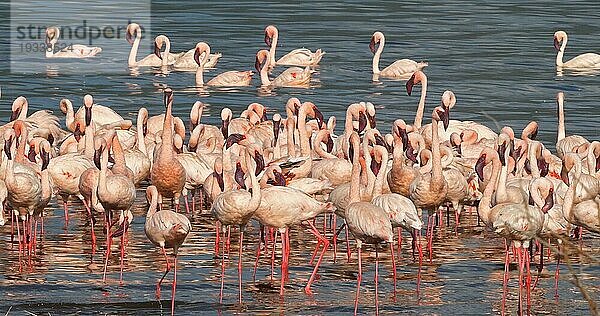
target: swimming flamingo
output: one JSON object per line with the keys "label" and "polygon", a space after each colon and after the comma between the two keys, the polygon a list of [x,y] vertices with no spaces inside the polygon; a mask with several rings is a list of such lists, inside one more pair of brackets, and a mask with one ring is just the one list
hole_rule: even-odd
{"label": "swimming flamingo", "polygon": [[[252,185],[251,193],[245,190],[234,190],[226,191],[218,195],[213,202],[211,212],[215,218],[219,221],[223,228],[232,225],[236,225],[240,227],[239,246],[238,273],[239,291],[239,303],[242,303],[242,262],[243,240],[244,228],[255,212],[259,207],[261,203],[261,192],[259,183],[255,175],[256,166],[250,156],[249,150],[244,148],[244,162],[247,173],[251,180]],[[223,252],[222,263],[220,301],[222,304],[223,293],[224,271],[224,254]]]}
{"label": "swimming flamingo", "polygon": [[385,38],[382,32],[377,31],[372,35],[369,47],[371,51],[374,55],[372,63],[373,81],[378,81],[379,77],[397,78],[399,79],[403,78],[405,79],[415,72],[421,70],[429,64],[426,62],[416,62],[410,59],[401,59],[396,61],[382,70],[379,69],[379,60],[385,44]]}
{"label": "swimming flamingo", "polygon": [[325,52],[318,48],[314,53],[310,50],[305,48],[295,49],[285,55],[276,61],[275,58],[276,49],[278,42],[278,29],[273,25],[268,25],[265,29],[265,33],[264,42],[270,47],[269,52],[269,67],[274,67],[275,65],[298,66],[316,66],[320,61],[325,53]]}
{"label": "swimming flamingo", "polygon": [[72,44],[60,50],[55,52],[55,47],[60,37],[60,29],[54,26],[46,29],[46,58],[84,58],[96,56],[98,54],[103,50],[99,47],[92,47],[84,45],[78,44]]}
{"label": "swimming flamingo", "polygon": [[177,256],[179,247],[183,244],[192,227],[190,221],[185,215],[174,212],[170,210],[164,210],[158,211],[158,192],[155,186],[149,186],[146,190],[146,197],[149,203],[149,206],[144,227],[144,231],[148,239],[155,245],[161,248],[166,261],[166,271],[159,281],[156,286],[156,296],[160,300],[160,287],[163,280],[171,268],[166,251],[167,248],[173,248],[173,262],[174,276],[172,287],[171,314],[174,315],[174,307],[176,286],[177,270]]}
{"label": "swimming flamingo", "polygon": [[595,53],[587,53],[579,55],[563,63],[563,57],[567,43],[568,39],[566,32],[562,31],[556,31],[554,34],[554,47],[558,52],[556,58],[556,64],[557,68],[593,68],[600,67],[600,55]]}
{"label": "swimming flamingo", "polygon": [[301,87],[308,86],[313,72],[308,65],[304,69],[297,67],[288,68],[273,80],[269,79],[268,68],[270,64],[269,59],[269,52],[265,50],[259,50],[256,55],[255,68],[260,73],[261,81],[261,85],[264,87]]}
{"label": "swimming flamingo", "polygon": [[[225,87],[246,86],[250,85],[253,72],[251,71],[227,71],[214,77],[205,84],[210,86],[221,86]],[[203,64],[207,63],[208,56],[210,53],[210,47],[206,42],[201,42],[196,45],[194,56],[194,59],[199,66],[196,72],[196,86],[203,86],[204,84],[203,76],[204,68]],[[204,54],[201,60],[202,53]]]}
{"label": "swimming flamingo", "polygon": [[185,185],[185,170],[179,161],[175,160],[175,153],[173,147],[173,118],[172,114],[173,96],[173,92],[171,88],[164,89],[164,100],[166,108],[166,112],[163,125],[162,144],[152,166],[150,175],[152,184],[156,186],[159,193],[159,203],[162,204],[162,197],[174,199],[176,210],[179,210],[179,198]]}

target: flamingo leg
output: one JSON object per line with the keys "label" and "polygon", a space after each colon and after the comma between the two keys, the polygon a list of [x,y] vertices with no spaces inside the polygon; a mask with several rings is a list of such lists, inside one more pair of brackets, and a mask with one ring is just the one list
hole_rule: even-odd
{"label": "flamingo leg", "polygon": [[[400,227],[397,228],[398,241],[397,248],[398,256],[398,260],[401,260],[401,256],[402,238],[402,228]],[[414,257],[414,250],[413,252],[413,259]]]}
{"label": "flamingo leg", "polygon": [[378,288],[378,275],[379,277],[378,270],[379,260],[378,251],[378,247],[376,244],[375,246],[376,259],[375,268],[375,278],[374,276],[375,282],[375,289],[376,315],[379,315],[379,307]]}
{"label": "flamingo leg", "polygon": [[231,226],[228,226],[227,229],[227,235],[226,244],[227,256],[229,259],[230,249],[230,244],[231,230]]}
{"label": "flamingo leg", "polygon": [[106,274],[109,257],[111,251],[112,237],[109,230],[106,242],[106,249],[105,262],[103,272],[103,278],[102,280],[105,284],[106,280]]}
{"label": "flamingo leg", "polygon": [[223,300],[223,296],[224,280],[225,270],[225,266],[224,261],[225,263],[225,244],[224,246],[225,240],[223,240],[222,250],[221,263],[221,277],[220,296],[220,304],[222,304]]}
{"label": "flamingo leg", "polygon": [[417,276],[417,295],[419,295],[420,291],[421,276],[422,270],[422,265],[423,257],[421,241],[420,242],[421,231],[417,229],[417,244],[419,256],[419,264]]}
{"label": "flamingo leg", "polygon": [[[261,248],[263,237],[259,238],[259,241],[256,253],[256,257],[254,265],[253,274],[253,282],[255,282],[255,278],[258,264],[261,252]],[[261,230],[261,235],[265,236],[264,235],[264,227],[262,227]]]}
{"label": "flamingo leg", "polygon": [[519,301],[518,308],[518,314],[521,315],[523,310],[522,307],[522,291],[523,283],[522,281],[524,265],[524,260],[521,247],[517,247],[517,258],[519,266],[519,296],[518,303]]}
{"label": "flamingo leg", "polygon": [[362,277],[362,268],[361,249],[361,245],[357,245],[358,261],[358,266],[357,285],[355,301],[354,314],[355,315],[357,315],[358,305],[359,300],[360,288]]}
{"label": "flamingo leg", "polygon": [[127,216],[125,216],[123,225],[125,226],[123,232],[121,236],[121,240],[120,259],[120,283],[122,286],[123,282],[123,274],[124,264],[125,244],[125,237],[127,230],[128,224],[128,220]]}
{"label": "flamingo leg", "polygon": [[160,300],[161,294],[161,286],[162,282],[171,269],[169,263],[168,257],[166,253],[166,249],[163,247],[161,247],[166,263],[166,267],[165,272],[156,285],[156,293],[155,293],[157,301],[158,300]]}
{"label": "flamingo leg", "polygon": [[336,231],[337,227],[337,223],[336,218],[337,220],[337,216],[335,213],[332,215],[332,219],[333,223],[331,228],[332,228],[333,237],[332,239],[334,254],[334,263],[336,262],[337,246],[337,236]]}
{"label": "flamingo leg", "polygon": [[390,242],[390,246],[392,262],[393,283],[394,285],[394,296],[395,298],[397,288],[397,284],[396,265],[394,253],[394,247],[393,242]]}
{"label": "flamingo leg", "polygon": [[345,231],[346,242],[347,254],[347,262],[349,263],[351,259],[351,254],[349,240],[348,226],[347,225],[344,227]]}
{"label": "flamingo leg", "polygon": [[243,241],[244,229],[241,225],[240,227],[239,246],[238,271],[238,275],[239,291],[239,302],[241,305],[242,301],[242,261],[243,245]]}
{"label": "flamingo leg", "polygon": [[282,233],[281,234],[282,253],[281,272],[280,297],[281,296],[283,296],[284,291],[285,275],[286,255],[286,241],[287,229],[286,232]]}
{"label": "flamingo leg", "polygon": [[171,310],[171,315],[174,315],[175,301],[176,286],[177,274],[177,254],[175,254],[174,259],[174,264],[173,262],[174,270],[174,277],[172,285],[172,291]]}
{"label": "flamingo leg", "polygon": [[68,212],[67,198],[63,198],[63,204],[65,220],[65,226],[68,226],[69,217]]}
{"label": "flamingo leg", "polygon": [[505,315],[505,307],[507,292],[507,285],[509,277],[509,263],[510,259],[509,254],[509,249],[505,238],[505,263],[503,281],[503,286],[502,307],[502,315]]}
{"label": "flamingo leg", "polygon": [[526,282],[527,304],[527,313],[529,316],[531,305],[531,280],[530,261],[531,260],[530,256],[526,256],[525,261],[526,266],[527,270]]}
{"label": "flamingo leg", "polygon": [[11,249],[12,249],[14,241],[14,233],[15,219],[15,215],[13,211],[11,210],[10,209],[11,219]]}
{"label": "flamingo leg", "polygon": [[310,288],[311,284],[313,283],[316,276],[317,271],[322,261],[324,255],[326,251],[329,246],[329,242],[325,237],[320,234],[319,233],[315,226],[309,221],[307,221],[309,224],[311,229],[310,232],[318,239],[320,243],[323,243],[323,249],[315,266],[312,273],[310,278],[306,286],[305,287],[305,293],[312,295],[312,292]]}
{"label": "flamingo leg", "polygon": [[559,294],[558,293],[558,285],[560,270],[559,271],[560,265],[560,256],[561,258],[560,249],[560,242],[557,246],[557,258],[555,274],[555,298],[558,298]]}
{"label": "flamingo leg", "polygon": [[190,212],[188,197],[187,193],[184,197],[185,204],[186,214],[189,214]]}
{"label": "flamingo leg", "polygon": [[216,232],[216,237],[215,244],[214,248],[215,258],[218,257],[219,252],[220,236],[220,222],[218,221],[215,222]]}
{"label": "flamingo leg", "polygon": [[95,248],[97,239],[96,238],[94,228],[94,224],[93,216],[91,210],[91,209],[88,205],[88,204],[84,199],[84,205],[88,214],[88,215],[90,218],[90,232],[92,244],[92,255],[96,254],[95,253]]}

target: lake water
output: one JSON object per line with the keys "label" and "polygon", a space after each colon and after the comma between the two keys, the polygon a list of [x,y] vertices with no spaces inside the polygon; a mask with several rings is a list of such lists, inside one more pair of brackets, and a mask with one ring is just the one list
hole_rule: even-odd
{"label": "lake water", "polygon": [[[570,34],[566,59],[588,51],[599,52],[600,6],[592,1],[507,3],[455,1],[443,4],[433,1],[404,2],[372,1],[347,1],[343,3],[308,1],[300,5],[271,2],[234,2],[152,1],[152,32],[168,34],[172,42],[172,52],[187,51],[200,41],[207,41],[213,50],[224,54],[216,69],[205,74],[210,78],[219,71],[253,69],[255,51],[265,48],[263,28],[270,23],[278,26],[280,33],[278,56],[299,46],[327,51],[309,89],[276,89],[267,95],[258,89],[259,81],[255,74],[254,86],[230,91],[195,91],[193,72],[158,73],[152,69],[141,69],[133,75],[126,66],[129,44],[123,39],[121,59],[104,57],[104,52],[92,61],[100,68],[122,64],[121,70],[108,72],[61,73],[61,62],[52,63],[52,73],[26,74],[0,69],[1,100],[0,119],[7,122],[12,100],[19,95],[27,96],[31,109],[54,109],[62,120],[57,102],[66,96],[79,105],[85,92],[93,95],[97,103],[108,105],[133,121],[138,108],[145,105],[153,115],[163,111],[161,88],[168,85],[175,90],[174,114],[187,118],[191,106],[197,99],[209,104],[204,123],[220,123],[218,113],[225,105],[238,113],[251,102],[261,102],[273,112],[282,110],[290,95],[317,104],[325,116],[336,115],[340,127],[348,104],[364,100],[375,103],[380,129],[387,132],[391,122],[399,117],[412,122],[420,93],[407,97],[403,81],[371,82],[371,53],[367,45],[373,32],[380,29],[387,37],[381,63],[383,67],[400,58],[429,61],[426,72],[429,82],[425,122],[444,90],[453,89],[458,99],[452,118],[481,122],[496,130],[507,124],[520,131],[530,119],[540,122],[539,138],[552,149],[556,140],[556,92],[565,91],[567,133],[579,134],[591,140],[598,140],[599,88],[597,73],[557,75],[551,35],[560,28]],[[165,265],[159,250],[147,241],[143,229],[146,208],[144,194],[140,188],[127,248],[124,285],[118,284],[118,255],[112,255],[108,284],[102,284],[102,253],[91,256],[86,216],[80,203],[70,205],[72,219],[66,228],[61,207],[53,200],[46,212],[46,233],[33,260],[19,271],[17,246],[10,243],[10,224],[0,229],[0,311],[18,315],[33,314],[169,314],[169,283],[164,283],[162,305],[154,299],[154,285]],[[237,242],[232,242],[232,260],[227,267],[224,304],[219,304],[220,261],[213,258],[214,227],[210,215],[197,213],[191,217],[195,229],[180,252],[176,313],[234,314],[257,313],[303,314],[352,313],[357,263],[333,262],[329,251],[319,271],[320,279],[313,285],[314,297],[303,294],[303,287],[312,269],[308,263],[315,240],[299,228],[293,232],[289,287],[283,300],[278,295],[279,269],[271,286],[269,260],[261,260],[256,283],[252,283],[252,264],[258,236],[256,227],[249,227],[244,248],[244,305],[237,305]],[[398,267],[398,294],[392,299],[389,253],[381,253],[380,310],[384,314],[464,315],[499,314],[502,291],[503,240],[477,226],[474,214],[463,219],[457,237],[451,228],[440,228],[434,241],[434,264],[424,264],[422,289],[417,296],[415,282],[418,269],[408,254],[409,238],[404,238],[403,257]],[[533,315],[590,314],[589,307],[565,266],[561,266],[560,298],[554,300],[553,258],[532,296]],[[598,300],[600,290],[600,239],[586,233],[582,250],[590,259],[571,251],[574,270],[594,300]],[[374,252],[364,251],[364,274],[359,313],[374,313]],[[517,302],[516,273],[512,273],[508,309],[515,315]],[[68,7],[31,0],[32,5],[69,15]],[[127,7],[114,7],[115,13],[126,17]],[[103,235],[98,224],[99,245],[103,251]]]}

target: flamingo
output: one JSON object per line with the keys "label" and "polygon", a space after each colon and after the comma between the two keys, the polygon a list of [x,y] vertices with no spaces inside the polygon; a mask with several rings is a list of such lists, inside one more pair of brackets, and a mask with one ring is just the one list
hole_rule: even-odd
{"label": "flamingo", "polygon": [[[251,160],[249,151],[245,148],[244,153],[245,158],[244,163],[251,181],[252,193],[245,190],[234,190],[226,191],[218,195],[213,202],[211,210],[212,215],[219,221],[223,228],[226,226],[235,225],[240,227],[239,246],[238,273],[239,291],[239,303],[242,303],[242,262],[243,240],[244,228],[261,204],[261,193],[260,186],[254,172],[256,167]],[[224,277],[224,252],[221,264],[222,266],[220,300],[222,304]]]}
{"label": "flamingo", "polygon": [[[106,282],[106,273],[109,257],[111,250],[112,238],[121,236],[121,263],[120,282],[122,280],[125,240],[125,235],[131,222],[133,219],[133,215],[130,210],[136,196],[136,191],[132,180],[126,176],[119,174],[108,175],[108,160],[109,146],[105,140],[101,138],[100,155],[100,171],[97,184],[97,194],[92,194],[92,206],[100,203],[105,211],[107,224],[107,244],[103,275],[103,282]],[[112,217],[111,215],[114,210],[121,212],[118,222],[120,226],[115,232],[110,232],[110,229],[113,224],[109,223]]]}
{"label": "flamingo", "polygon": [[[64,130],[61,129],[58,118],[49,110],[39,110],[30,115],[28,113],[29,104],[26,98],[22,96],[18,96],[13,102],[11,109],[12,111],[10,120],[11,122],[17,120],[23,121],[30,132],[45,130],[50,133],[46,137],[52,145],[56,141],[60,141],[64,139],[67,134]],[[10,123],[5,126],[6,127],[11,127]]]}
{"label": "flamingo", "polygon": [[[358,271],[354,313],[356,316],[358,309],[358,302],[360,290],[360,285],[362,277],[362,258],[361,253],[362,243],[370,243],[375,245],[376,258],[375,275],[375,289],[376,311],[377,315],[379,310],[378,287],[378,264],[379,260],[377,244],[381,242],[389,242],[392,258],[394,257],[393,246],[393,235],[392,226],[387,213],[380,207],[368,202],[361,202],[360,194],[359,181],[360,166],[359,159],[359,149],[360,141],[357,133],[352,133],[349,140],[353,147],[352,160],[353,164],[349,198],[350,202],[344,213],[346,222],[348,228],[356,239],[358,256]],[[394,281],[396,278],[395,264],[393,267]]]}
{"label": "flamingo", "polygon": [[[240,86],[246,86],[250,85],[253,73],[252,71],[227,71],[214,77],[205,84],[211,86],[233,87]],[[199,42],[196,46],[194,55],[194,59],[199,66],[196,72],[196,86],[201,86],[205,85],[203,77],[204,68],[203,64],[207,62],[208,57],[210,53],[210,46],[204,42]],[[202,60],[199,58],[203,54]]]}
{"label": "flamingo", "polygon": [[327,147],[333,147],[333,141],[331,137],[331,130],[327,129],[322,129],[317,134],[313,142],[313,150],[323,159],[314,161],[312,165],[311,176],[313,178],[325,180],[329,180],[332,186],[337,186],[346,183],[351,174],[351,163],[334,155],[324,151],[321,146],[321,143],[326,140]]}
{"label": "flamingo", "polygon": [[175,296],[177,271],[177,256],[179,247],[181,247],[192,228],[190,221],[185,215],[168,210],[157,211],[158,207],[158,191],[155,186],[149,186],[146,190],[146,197],[149,203],[149,207],[146,216],[146,221],[144,227],[144,231],[148,239],[155,245],[161,248],[166,262],[166,269],[164,274],[158,282],[156,286],[156,296],[160,300],[160,289],[162,281],[171,269],[166,251],[167,248],[173,248],[173,261],[174,277],[172,287],[171,314],[174,315]]}
{"label": "flamingo", "polygon": [[306,67],[307,66],[317,66],[325,53],[325,52],[318,48],[314,53],[310,49],[302,48],[293,50],[276,61],[275,57],[276,49],[278,42],[278,29],[273,25],[268,25],[265,29],[265,35],[264,40],[266,45],[270,47],[269,52],[269,61],[270,67],[274,67],[275,65],[298,66]]}
{"label": "flamingo", "polygon": [[416,62],[410,59],[401,59],[396,61],[382,70],[379,69],[379,60],[385,44],[385,38],[382,32],[377,31],[372,35],[369,47],[371,51],[374,55],[372,63],[373,81],[378,81],[379,77],[397,78],[399,79],[403,78],[405,79],[415,72],[421,70],[429,64],[426,62]]}
{"label": "flamingo", "polygon": [[55,52],[55,47],[60,37],[60,29],[54,26],[46,29],[46,58],[86,58],[95,56],[101,52],[103,48],[97,47],[92,47],[84,45],[78,44],[72,44],[60,50]]}
{"label": "flamingo", "polygon": [[147,154],[147,149],[144,137],[144,127],[143,120],[148,114],[146,109],[142,107],[138,112],[136,127],[137,131],[136,136],[137,139],[136,144],[133,148],[125,150],[124,155],[125,163],[129,169],[133,172],[135,185],[139,185],[141,181],[145,180],[150,176],[151,162]]}
{"label": "flamingo", "polygon": [[413,155],[413,151],[409,141],[409,137],[407,133],[407,126],[403,119],[399,119],[394,121],[392,133],[394,139],[393,156],[393,161],[392,166],[387,176],[388,177],[387,181],[392,192],[405,196],[411,195],[409,189],[412,182],[418,174],[418,170],[407,164],[412,162],[407,160],[406,162],[404,152],[405,152],[409,155]]}
{"label": "flamingo", "polygon": [[270,65],[269,56],[269,52],[265,50],[259,50],[256,55],[255,68],[260,74],[262,87],[305,87],[309,85],[313,71],[308,65],[304,69],[297,67],[288,68],[273,80],[269,80],[268,69]]}
{"label": "flamingo", "polygon": [[164,91],[164,100],[166,108],[166,112],[163,125],[162,144],[154,161],[150,174],[152,184],[156,186],[159,193],[159,203],[162,203],[162,197],[173,198],[177,211],[179,208],[179,198],[184,187],[186,178],[185,174],[185,170],[181,163],[175,159],[175,153],[173,147],[173,118],[172,114],[173,96],[173,90],[167,87]]}
{"label": "flamingo", "polygon": [[[175,135],[174,140],[174,147],[182,152],[178,152],[175,157],[181,164],[185,171],[185,179],[186,177],[184,188],[181,193],[185,196],[186,210],[189,213],[189,207],[187,198],[188,192],[195,192],[205,181],[208,176],[212,173],[212,169],[206,160],[192,152],[183,152],[182,148],[183,142],[179,136],[180,135]],[[193,205],[191,210],[195,212],[195,199],[192,198]]]}
{"label": "flamingo", "polygon": [[567,153],[565,156],[565,162],[569,164],[574,163],[573,172],[568,177],[562,177],[569,182],[569,186],[563,202],[563,210],[565,218],[572,224],[583,227],[592,232],[600,233],[600,217],[597,215],[600,214],[600,198],[596,197],[592,198],[582,199],[579,187],[584,188],[586,185],[584,181],[586,175],[582,171],[582,167],[580,163],[578,155],[574,153]]}
{"label": "flamingo", "polygon": [[558,52],[556,58],[556,64],[557,68],[571,68],[576,69],[595,68],[600,67],[600,55],[595,53],[587,53],[579,55],[563,63],[563,57],[568,40],[567,33],[559,30],[554,33],[554,47]]}

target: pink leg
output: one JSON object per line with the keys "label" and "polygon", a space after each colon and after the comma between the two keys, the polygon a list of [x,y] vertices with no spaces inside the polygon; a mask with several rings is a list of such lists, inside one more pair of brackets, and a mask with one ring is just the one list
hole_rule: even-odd
{"label": "pink leg", "polygon": [[[121,236],[121,240],[120,259],[120,283],[122,286],[123,282],[123,273],[124,263],[125,243],[125,237],[127,229],[126,226],[125,227],[123,233]],[[127,216],[125,216],[125,221],[123,225],[128,225],[127,224]]]}
{"label": "pink leg", "polygon": [[315,258],[317,253],[318,253],[318,249],[319,249],[321,244],[321,240],[319,239],[318,239],[314,250],[309,263],[311,265],[313,265],[314,259]]}
{"label": "pink leg", "polygon": [[256,257],[253,272],[253,282],[255,282],[255,278],[258,264],[261,252],[261,246],[262,242],[261,238],[259,238],[258,243],[257,251],[256,252]]}
{"label": "pink leg", "polygon": [[505,307],[507,291],[507,285],[509,277],[509,263],[510,259],[509,254],[509,249],[507,245],[506,244],[506,239],[505,241],[505,253],[506,251],[505,258],[505,263],[503,281],[503,286],[502,307],[502,315],[506,314],[505,313]]}
{"label": "pink leg", "polygon": [[530,257],[528,253],[526,251],[525,261],[527,268],[526,286],[527,288],[527,314],[529,315],[531,304],[531,294],[530,289],[531,291],[531,283],[532,277],[531,279],[530,262]]}
{"label": "pink leg", "polygon": [[390,243],[391,256],[392,260],[392,268],[393,276],[394,291],[393,293],[395,298],[397,288],[397,284],[396,265],[394,253],[394,248],[393,243]]}
{"label": "pink leg", "polygon": [[557,299],[559,295],[558,292],[558,285],[559,277],[560,271],[559,273],[560,261],[560,256],[561,258],[560,249],[560,244],[558,244],[557,247],[557,258],[555,274],[555,296]]}
{"label": "pink leg", "polygon": [[[220,297],[220,304],[222,304],[223,300],[223,293],[224,283],[225,265],[224,263],[225,259],[225,245],[223,245],[222,248],[221,267],[221,278]],[[225,241],[222,242],[225,243]]]}
{"label": "pink leg", "polygon": [[329,246],[329,243],[327,239],[323,236],[319,234],[318,230],[314,227],[310,221],[307,221],[311,227],[310,233],[311,232],[319,241],[320,242],[324,244],[323,249],[315,266],[307,284],[305,288],[305,293],[313,295],[312,294],[312,292],[310,288],[311,284],[313,283],[318,269],[322,261],[324,255],[326,251]]}
{"label": "pink leg", "polygon": [[333,248],[334,254],[333,259],[334,263],[336,262],[337,248],[337,225],[336,220],[337,216],[335,213],[332,215],[333,219],[333,223],[332,227],[333,233],[332,244],[333,242]]}
{"label": "pink leg", "polygon": [[195,190],[193,191],[192,192],[192,199],[191,197],[192,203],[192,212],[195,213],[196,209],[195,202],[196,198],[195,200],[195,193],[194,195]]}
{"label": "pink leg", "polygon": [[357,286],[355,301],[354,314],[355,315],[357,315],[358,306],[359,298],[360,288],[362,277],[362,266],[361,251],[361,247],[359,246],[357,247],[358,257],[358,267]]}
{"label": "pink leg", "polygon": [[157,282],[156,287],[156,298],[159,300],[161,296],[161,285],[163,280],[170,270],[169,260],[167,254],[166,255],[166,250],[163,246],[162,250],[165,260],[166,264],[166,268],[165,272],[159,281]]}
{"label": "pink leg", "polygon": [[243,242],[244,228],[240,226],[240,233],[239,240],[240,238],[239,248],[238,269],[238,273],[239,293],[239,304],[243,303],[242,302],[242,260],[243,246]]}
{"label": "pink leg", "polygon": [[188,199],[188,195],[185,195],[184,197],[186,212],[186,214],[189,214],[190,211]]}
{"label": "pink leg", "polygon": [[106,250],[105,261],[103,272],[103,278],[102,280],[105,284],[106,280],[106,274],[109,257],[111,250],[112,239],[110,231],[107,234],[106,246]]}
{"label": "pink leg", "polygon": [[454,212],[455,216],[455,235],[458,236],[459,217],[459,213],[455,208]]}
{"label": "pink leg", "polygon": [[398,256],[398,260],[401,260],[401,256],[402,238],[402,228],[400,227],[397,228],[398,242],[397,247]]}
{"label": "pink leg", "polygon": [[282,297],[284,293],[285,275],[286,255],[287,251],[286,248],[287,244],[285,239],[288,232],[287,231],[281,234],[282,252],[281,273],[280,295]]}
{"label": "pink leg", "polygon": [[172,287],[172,292],[171,311],[171,315],[174,315],[175,301],[176,286],[177,274],[177,255],[175,254],[174,258],[174,262],[173,267],[174,265],[174,277]]}
{"label": "pink leg", "polygon": [[420,291],[421,275],[423,258],[422,247],[420,239],[421,234],[421,230],[417,230],[417,244],[419,256],[419,266],[417,276],[417,295],[419,295]]}
{"label": "pink leg", "polygon": [[351,258],[351,253],[350,249],[349,240],[348,226],[346,224],[345,226],[345,235],[346,239],[347,255],[347,261],[350,262]]}
{"label": "pink leg", "polygon": [[524,267],[524,260],[522,251],[522,247],[518,247],[517,250],[517,255],[519,267],[519,299],[518,314],[522,314],[523,309],[522,308],[522,292],[523,284],[522,280]]}
{"label": "pink leg", "polygon": [[228,226],[227,229],[227,235],[226,244],[227,256],[229,259],[230,249],[230,242],[231,230],[231,226]]}
{"label": "pink leg", "polygon": [[65,226],[68,226],[69,217],[68,213],[68,209],[67,200],[65,197],[63,200],[63,204],[65,219]]}
{"label": "pink leg", "polygon": [[376,258],[375,271],[375,293],[376,311],[376,315],[379,315],[379,308],[378,289],[378,264],[379,260],[378,259],[378,247],[379,246],[375,245]]}
{"label": "pink leg", "polygon": [[11,215],[11,249],[12,249],[14,241],[14,235],[15,217],[14,213],[11,209],[9,212]]}
{"label": "pink leg", "polygon": [[[273,245],[272,243],[271,262],[271,282],[273,281],[274,271],[274,263],[276,247],[276,243],[277,235],[278,231],[275,231],[274,234],[272,241]],[[284,235],[280,234],[280,237],[283,241],[283,236]]]}
{"label": "pink leg", "polygon": [[215,257],[218,257],[219,252],[220,236],[220,222],[218,221],[215,222],[216,232],[216,237],[214,249]]}

